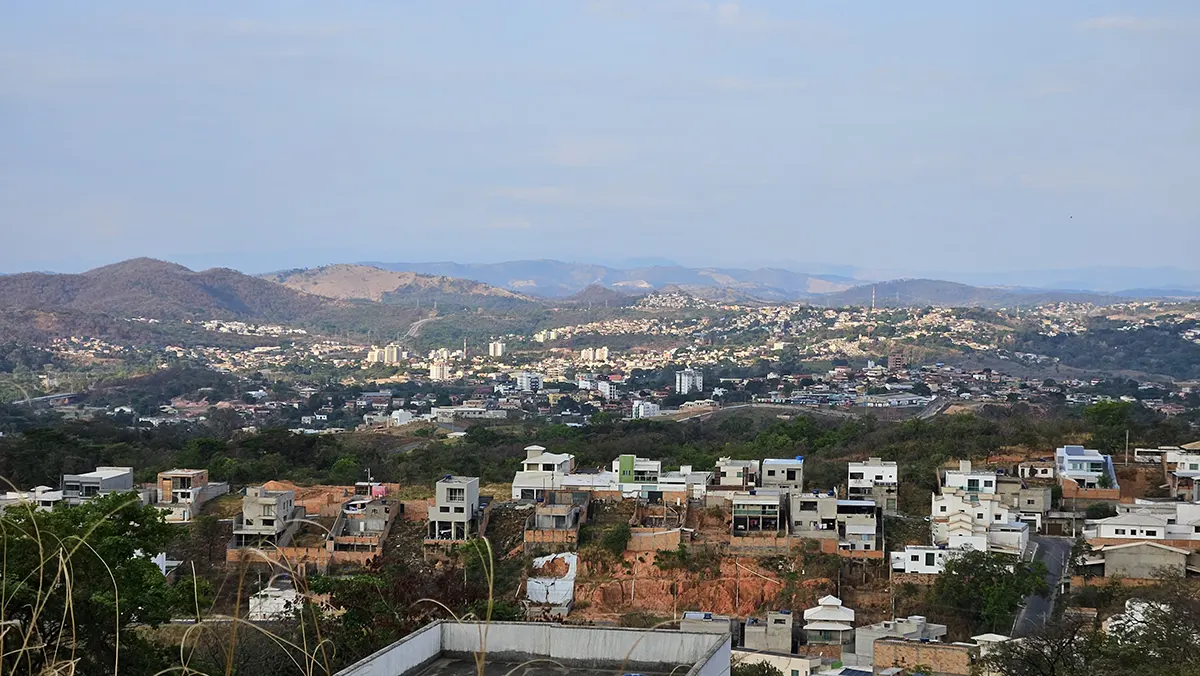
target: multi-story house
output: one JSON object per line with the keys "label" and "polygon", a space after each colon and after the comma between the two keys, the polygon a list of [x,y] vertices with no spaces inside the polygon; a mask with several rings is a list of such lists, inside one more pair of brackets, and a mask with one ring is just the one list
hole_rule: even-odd
{"label": "multi-story house", "polygon": [[522,464],[522,469],[516,473],[513,480],[511,498],[518,500],[535,500],[541,498],[546,492],[562,488],[564,478],[574,470],[574,456],[569,454],[548,453],[544,447],[533,445],[525,448],[526,458]]}
{"label": "multi-story house", "polygon": [[1029,525],[1017,518],[1018,512],[1008,506],[999,494],[971,493],[964,490],[955,490],[932,496],[931,519],[933,541],[934,545],[945,545],[952,549],[970,548],[981,551],[997,550],[1018,553],[1023,551],[1028,541]]}
{"label": "multi-story house", "polygon": [[760,484],[764,487],[776,488],[787,491],[801,491],[803,487],[803,473],[804,459],[802,455],[791,459],[764,459],[761,465]]}
{"label": "multi-story house", "polygon": [[728,489],[743,490],[756,486],[759,472],[759,464],[757,460],[735,460],[725,457],[718,460],[714,473],[715,486]]}
{"label": "multi-story house", "polygon": [[830,543],[821,550],[831,553],[840,550],[852,552],[880,551],[878,536],[879,509],[875,502],[868,499],[842,500],[831,494],[813,493],[793,494],[790,498],[790,510],[791,532],[792,536],[825,541]]}
{"label": "multi-story house", "polygon": [[169,522],[182,523],[190,522],[199,512],[205,503],[215,497],[228,493],[230,487],[225,482],[210,482],[207,469],[174,469],[157,474],[158,500],[157,507],[166,511],[165,519]]}
{"label": "multi-story house", "polygon": [[624,454],[613,460],[612,465],[612,471],[617,474],[619,483],[657,484],[661,474],[661,461],[639,458],[632,454]]}
{"label": "multi-story house", "polygon": [[478,535],[480,515],[479,481],[477,477],[447,476],[437,482],[435,488],[435,501],[428,513],[429,531],[426,540],[451,541],[462,541]]}
{"label": "multi-story house", "polygon": [[731,529],[734,536],[743,536],[757,534],[775,534],[786,533],[787,527],[786,519],[782,518],[785,501],[784,496],[779,491],[770,489],[759,489],[747,492],[735,492],[730,496],[732,515]]}
{"label": "multi-story house", "polygon": [[851,499],[872,499],[887,514],[896,513],[898,504],[898,467],[895,461],[884,461],[880,458],[873,457],[864,462],[849,462],[848,469],[847,497]]}
{"label": "multi-story house", "polygon": [[274,491],[261,486],[253,486],[245,489],[241,514],[235,516],[233,527],[233,548],[272,546],[286,546],[289,529],[295,511],[294,492],[290,490]]}
{"label": "multi-story house", "polygon": [[77,505],[88,499],[113,493],[129,492],[134,490],[132,467],[97,467],[95,471],[79,474],[68,474],[62,476],[62,490],[63,498],[69,505]]}
{"label": "multi-story house", "polygon": [[907,545],[904,550],[890,552],[892,571],[913,574],[939,574],[943,572],[945,563],[955,551],[943,546],[913,545]]}
{"label": "multi-story house", "polygon": [[1110,456],[1103,454],[1098,451],[1080,446],[1069,445],[1057,449],[1055,458],[1057,473],[1060,480],[1069,479],[1083,489],[1115,489],[1119,488]]}
{"label": "multi-story house", "polygon": [[959,470],[943,470],[941,485],[943,491],[963,490],[969,493],[983,493],[992,494],[997,492],[997,475],[996,471],[973,470],[971,460],[959,460]]}
{"label": "multi-story house", "polygon": [[1018,464],[1018,475],[1023,479],[1050,482],[1054,481],[1056,477],[1056,462],[1052,459],[1036,459],[1022,462]]}

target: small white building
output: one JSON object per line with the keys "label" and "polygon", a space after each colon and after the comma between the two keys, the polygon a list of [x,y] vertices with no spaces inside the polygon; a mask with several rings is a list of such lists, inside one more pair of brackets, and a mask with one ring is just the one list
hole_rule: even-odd
{"label": "small white building", "polygon": [[805,610],[803,615],[805,623],[803,629],[808,644],[815,645],[821,644],[832,645],[847,645],[854,642],[855,611],[844,607],[841,600],[831,595],[819,599],[817,606]]}
{"label": "small white building", "polygon": [[632,454],[623,454],[612,461],[611,470],[618,475],[619,483],[657,484],[661,475],[661,461],[639,458]]}
{"label": "small white building", "polygon": [[893,571],[914,574],[924,574],[928,575],[939,574],[944,571],[945,562],[951,557],[953,551],[945,547],[917,545],[907,545],[904,550],[891,552],[890,558]]}
{"label": "small white building", "polygon": [[755,460],[734,460],[724,456],[718,460],[714,474],[714,479],[717,485],[725,487],[736,487],[744,489],[757,485],[757,479],[759,472],[759,462]]}
{"label": "small white building", "polygon": [[1110,456],[1103,454],[1098,451],[1080,446],[1067,445],[1056,450],[1056,464],[1058,477],[1073,479],[1081,488],[1088,489],[1101,488],[1102,477],[1107,477],[1108,488],[1119,488]]}
{"label": "small white building", "polygon": [[803,455],[788,459],[764,459],[761,464],[760,484],[765,487],[770,487],[782,489],[799,491],[803,489],[803,476],[804,460]]}

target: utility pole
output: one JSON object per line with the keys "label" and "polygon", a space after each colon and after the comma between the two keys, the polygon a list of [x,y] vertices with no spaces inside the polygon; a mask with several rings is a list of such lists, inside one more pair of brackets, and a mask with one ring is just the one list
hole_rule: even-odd
{"label": "utility pole", "polygon": [[1129,464],[1129,431],[1127,428],[1125,435],[1125,453],[1124,464],[1127,465]]}

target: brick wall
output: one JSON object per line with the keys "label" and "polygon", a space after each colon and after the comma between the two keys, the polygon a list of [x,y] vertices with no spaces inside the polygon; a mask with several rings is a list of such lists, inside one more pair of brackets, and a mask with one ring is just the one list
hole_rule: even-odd
{"label": "brick wall", "polygon": [[677,549],[681,541],[681,531],[665,532],[658,529],[640,527],[631,529],[632,536],[627,547],[627,551],[648,551],[671,550]]}
{"label": "brick wall", "polygon": [[891,579],[892,585],[900,585],[910,583],[925,586],[932,586],[936,581],[938,576],[933,574],[905,573],[893,572]]}
{"label": "brick wall", "polygon": [[883,669],[894,667],[911,667],[919,665],[930,667],[935,674],[945,674],[957,676],[969,676],[972,672],[973,655],[978,654],[978,647],[973,645],[947,643],[910,641],[890,639],[877,639],[874,644],[874,665],[876,673]]}

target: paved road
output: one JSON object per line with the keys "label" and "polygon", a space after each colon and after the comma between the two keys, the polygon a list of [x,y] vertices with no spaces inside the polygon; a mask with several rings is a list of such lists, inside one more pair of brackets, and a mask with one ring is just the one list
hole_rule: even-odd
{"label": "paved road", "polygon": [[422,326],[438,318],[436,314],[419,320],[410,325],[404,337],[407,338],[414,338],[418,336]]}
{"label": "paved road", "polygon": [[1014,625],[1014,636],[1025,636],[1045,626],[1053,612],[1054,604],[1058,594],[1072,545],[1070,538],[1046,536],[1035,536],[1030,539],[1037,545],[1035,559],[1043,562],[1048,569],[1047,584],[1050,591],[1046,598],[1034,595],[1027,597]]}

